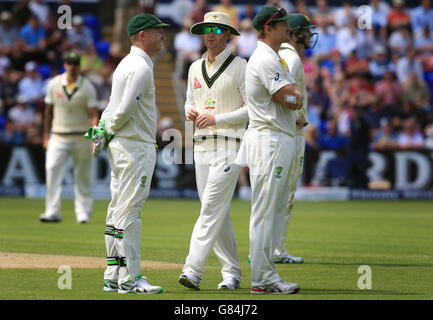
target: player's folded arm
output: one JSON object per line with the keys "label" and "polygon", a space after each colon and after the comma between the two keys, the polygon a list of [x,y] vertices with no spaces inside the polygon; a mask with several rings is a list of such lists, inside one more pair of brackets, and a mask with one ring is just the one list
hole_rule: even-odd
{"label": "player's folded arm", "polygon": [[278,102],[280,103],[284,106],[292,110],[298,110],[302,108],[303,102],[303,97],[301,92],[299,88],[296,84],[288,84],[282,87],[272,95],[273,100]]}

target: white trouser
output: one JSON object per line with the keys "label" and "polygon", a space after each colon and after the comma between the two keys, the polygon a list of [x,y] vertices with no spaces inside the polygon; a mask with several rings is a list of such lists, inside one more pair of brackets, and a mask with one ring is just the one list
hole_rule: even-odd
{"label": "white trouser", "polygon": [[285,245],[286,237],[287,237],[290,220],[294,204],[294,198],[298,183],[302,175],[303,169],[303,164],[305,148],[305,139],[303,134],[301,135],[296,135],[295,138],[296,149],[295,157],[290,186],[290,193],[288,206],[284,220],[280,240],[277,247],[275,251],[275,259],[280,257],[287,252]]}
{"label": "white trouser", "polygon": [[280,132],[261,130],[248,129],[245,135],[245,160],[250,169],[250,177],[252,192],[252,210],[250,220],[250,248],[251,278],[252,286],[261,286],[271,284],[281,280],[273,263],[274,252],[280,239],[281,232],[289,201],[291,180],[295,151],[295,138]]}
{"label": "white trouser", "polygon": [[236,156],[236,150],[221,148],[214,151],[195,151],[194,154],[197,187],[201,203],[201,208],[200,215],[194,227],[191,238],[189,252],[183,270],[185,272],[193,272],[202,279],[204,271],[205,263],[212,249],[215,253],[222,265],[222,275],[223,279],[233,278],[241,281],[241,270],[237,255],[237,249],[234,231],[230,214],[230,205],[239,175],[240,167],[234,163]]}
{"label": "white trouser", "polygon": [[91,143],[87,140],[83,138],[79,139],[75,137],[58,137],[53,134],[49,141],[46,156],[46,162],[45,164],[46,174],[45,217],[61,216],[61,199],[62,185],[66,172],[69,157],[72,157],[74,169],[74,203],[75,213],[77,221],[89,219],[93,208],[93,201],[91,189],[91,156],[90,149]]}
{"label": "white trouser", "polygon": [[151,182],[156,160],[156,152],[154,144],[122,138],[114,138],[110,143],[107,149],[107,153],[111,168],[111,178],[110,187],[112,199],[108,207],[106,219],[106,225],[115,228],[117,232],[117,236],[109,235],[105,235],[107,258],[123,258],[126,262],[126,266],[113,265],[108,265],[104,274],[104,279],[111,280],[118,280],[119,284],[134,280],[140,271],[141,226],[140,213],[143,205],[149,194]]}

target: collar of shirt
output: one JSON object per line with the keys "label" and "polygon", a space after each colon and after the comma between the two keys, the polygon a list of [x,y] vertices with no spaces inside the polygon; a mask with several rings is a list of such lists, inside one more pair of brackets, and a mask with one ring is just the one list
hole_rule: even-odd
{"label": "collar of shirt", "polygon": [[139,48],[135,46],[131,46],[131,48],[130,53],[133,54],[137,55],[143,58],[152,69],[153,67],[153,62],[149,55],[146,52]]}
{"label": "collar of shirt", "polygon": [[294,48],[291,44],[287,43],[283,43],[280,48],[281,49],[288,49],[296,53],[297,54],[298,54],[295,48],[295,46]]}
{"label": "collar of shirt", "polygon": [[206,51],[202,56],[202,58],[206,60],[208,62],[208,66],[211,66],[209,65],[216,67],[220,66],[228,57],[231,53],[230,50],[226,47],[222,52],[215,57],[215,60],[212,64],[208,59],[208,54]]}
{"label": "collar of shirt", "polygon": [[[61,82],[62,86],[68,86],[68,83],[66,77],[66,73],[63,73],[62,76]],[[80,87],[82,80],[82,76],[80,75],[78,75],[77,80],[75,82],[75,87]]]}
{"label": "collar of shirt", "polygon": [[258,40],[257,43],[257,48],[260,50],[262,50],[273,56],[275,59],[280,60],[280,56],[268,45],[262,41],[260,40]]}

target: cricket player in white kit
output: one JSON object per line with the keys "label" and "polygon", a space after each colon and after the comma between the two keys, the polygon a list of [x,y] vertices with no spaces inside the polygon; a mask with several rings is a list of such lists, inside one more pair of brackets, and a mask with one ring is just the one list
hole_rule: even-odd
{"label": "cricket player in white kit", "polygon": [[55,77],[49,81],[45,98],[44,135],[43,147],[47,149],[46,156],[46,182],[45,211],[40,217],[40,222],[58,222],[62,221],[61,208],[61,198],[62,184],[67,169],[68,159],[72,157],[74,169],[74,204],[77,223],[87,223],[91,216],[93,205],[93,200],[91,192],[91,167],[90,142],[82,138],[89,125],[96,125],[98,121],[97,97],[96,90],[90,81],[80,75],[80,57],[77,52],[71,51],[64,56],[64,73]]}
{"label": "cricket player in white kit", "polygon": [[250,220],[250,250],[252,294],[284,294],[297,293],[300,289],[298,284],[284,282],[278,274],[273,261],[274,253],[280,238],[281,230],[289,201],[291,180],[295,154],[296,112],[303,104],[303,97],[293,78],[286,68],[284,61],[278,54],[281,44],[287,40],[289,30],[287,22],[289,17],[284,9],[273,6],[265,6],[258,12],[253,21],[253,26],[258,32],[257,48],[251,56],[246,69],[246,82],[247,104],[250,122],[241,149],[237,162],[243,163],[239,158],[245,157],[245,162],[249,167],[252,192],[252,210]]}
{"label": "cricket player in white kit", "polygon": [[[293,167],[290,188],[290,194],[288,208],[282,229],[281,237],[275,252],[274,263],[304,263],[304,258],[293,256],[287,252],[285,245],[290,219],[294,204],[294,198],[298,183],[303,171],[303,163],[305,148],[304,128],[308,123],[308,117],[307,113],[308,99],[306,88],[305,74],[300,56],[300,53],[305,49],[314,48],[317,38],[317,33],[311,33],[310,28],[316,27],[310,23],[309,19],[302,14],[291,14],[288,23],[291,30],[289,35],[290,37],[288,43],[283,43],[279,51],[279,55],[285,62],[289,71],[294,78],[304,98],[303,105],[301,110],[296,111],[296,131],[295,140],[296,148],[295,163]],[[311,40],[314,35],[315,42],[311,44]]]}
{"label": "cricket player in white kit", "polygon": [[238,31],[229,24],[229,16],[221,12],[208,12],[204,17],[204,21],[191,26],[191,34],[201,35],[208,52],[190,66],[188,78],[187,97],[185,105],[186,119],[195,123],[194,141],[194,155],[197,187],[201,202],[201,211],[192,233],[189,252],[179,282],[186,287],[199,290],[206,260],[213,249],[222,266],[223,281],[216,288],[233,290],[240,288],[241,270],[238,260],[236,242],[230,214],[230,205],[238,179],[240,167],[234,164],[241,140],[245,132],[248,115],[245,92],[245,76],[246,60],[233,55],[226,46],[230,35],[239,35]]}
{"label": "cricket player in white kit", "polygon": [[159,286],[152,286],[140,272],[141,225],[140,214],[143,205],[148,196],[156,159],[156,149],[155,144],[157,116],[157,108],[155,102],[155,92],[152,57],[162,49],[162,43],[166,38],[163,32],[163,28],[169,26],[153,15],[141,13],[131,18],[128,23],[128,34],[131,38],[132,45],[130,53],[119,63],[113,75],[112,91],[109,103],[103,113],[98,127],[89,129],[89,134],[94,142],[94,154],[106,147],[111,169],[111,181],[110,186],[112,198],[107,211],[105,237],[107,256],[107,267],[104,274],[104,291],[124,293],[161,293],[163,289]]}

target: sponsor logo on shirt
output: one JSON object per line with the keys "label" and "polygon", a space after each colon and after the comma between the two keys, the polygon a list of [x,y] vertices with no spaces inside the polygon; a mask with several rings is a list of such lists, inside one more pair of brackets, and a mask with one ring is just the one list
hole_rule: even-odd
{"label": "sponsor logo on shirt", "polygon": [[224,172],[228,172],[230,170],[230,166],[229,166],[225,168],[224,171]]}
{"label": "sponsor logo on shirt", "polygon": [[140,93],[140,94],[136,96],[136,100],[139,101],[141,99],[142,95],[142,93]]}
{"label": "sponsor logo on shirt", "polygon": [[280,77],[280,74],[278,73],[276,73],[276,75],[274,79],[276,81],[278,81]]}
{"label": "sponsor logo on shirt", "polygon": [[196,77],[195,76],[194,83],[194,89],[201,88],[202,86]]}

